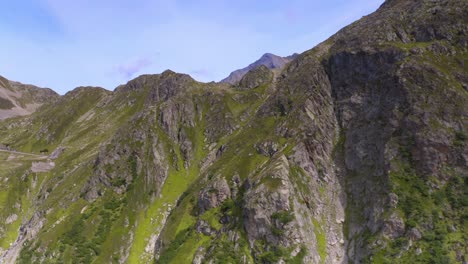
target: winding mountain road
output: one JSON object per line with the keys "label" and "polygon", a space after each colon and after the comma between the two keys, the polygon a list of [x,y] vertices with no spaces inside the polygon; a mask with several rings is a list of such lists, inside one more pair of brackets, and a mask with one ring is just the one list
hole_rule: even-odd
{"label": "winding mountain road", "polygon": [[24,155],[31,156],[43,159],[46,159],[48,156],[36,154],[31,153],[27,153],[23,152],[13,151],[2,149],[0,149],[0,152],[4,152],[13,154]]}

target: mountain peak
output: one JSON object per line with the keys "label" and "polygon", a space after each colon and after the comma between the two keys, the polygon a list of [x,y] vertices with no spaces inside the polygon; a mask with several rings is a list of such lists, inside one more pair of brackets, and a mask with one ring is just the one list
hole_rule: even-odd
{"label": "mountain peak", "polygon": [[265,66],[269,69],[281,69],[289,62],[297,56],[297,53],[287,57],[283,57],[270,53],[264,53],[258,60],[246,67],[232,72],[229,76],[221,81],[223,83],[227,83],[234,84],[239,82],[247,72],[261,65]]}
{"label": "mountain peak", "polygon": [[262,55],[260,59],[274,58],[279,57],[277,58],[281,58],[281,57],[271,53],[266,53]]}
{"label": "mountain peak", "polygon": [[161,76],[167,76],[172,75],[177,73],[169,69],[167,69],[161,73]]}

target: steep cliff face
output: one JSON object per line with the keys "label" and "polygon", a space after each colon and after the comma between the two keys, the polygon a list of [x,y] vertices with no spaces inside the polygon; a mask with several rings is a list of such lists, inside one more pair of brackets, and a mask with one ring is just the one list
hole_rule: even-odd
{"label": "steep cliff face", "polygon": [[[466,186],[466,146],[455,138],[466,132],[467,92],[463,79],[466,74],[466,37],[467,23],[460,23],[466,15],[466,3],[454,1],[387,1],[377,12],[341,31],[334,38],[325,65],[331,82],[337,119],[344,139],[342,152],[346,172],[346,189],[348,193],[348,212],[345,225],[348,239],[348,256],[358,262],[369,259],[373,262],[384,262],[396,257],[406,261],[414,260],[439,262],[448,261],[447,252],[452,251],[453,261],[463,262],[463,240],[451,243],[449,238],[462,230],[463,212],[449,197],[454,193],[459,194]],[[374,28],[369,28],[369,23],[376,20],[382,22],[372,24]],[[434,229],[439,243],[432,240]],[[370,32],[364,37],[361,32]],[[396,9],[410,12],[396,12]],[[451,210],[445,211],[446,206]]]}
{"label": "steep cliff face", "polygon": [[[4,154],[0,170],[3,208],[0,214],[5,223],[0,225],[2,261],[25,263],[37,262],[158,263],[466,263],[466,217],[468,172],[467,124],[468,106],[467,75],[468,51],[466,14],[467,4],[462,1],[417,1],[387,0],[378,11],[346,27],[328,40],[293,59],[279,75],[262,66],[252,69],[235,85],[198,83],[186,75],[168,71],[155,75],[143,75],[111,92],[98,88],[78,88],[32,116],[0,123],[0,133],[12,148],[27,152],[38,152],[44,148],[60,150],[49,156],[19,156],[13,153]],[[46,171],[34,172],[30,169],[39,160],[55,165]]]}

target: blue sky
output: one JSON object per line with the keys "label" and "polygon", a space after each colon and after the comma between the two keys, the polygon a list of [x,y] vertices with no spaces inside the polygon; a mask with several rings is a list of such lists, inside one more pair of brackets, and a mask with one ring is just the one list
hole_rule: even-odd
{"label": "blue sky", "polygon": [[87,85],[100,86],[110,90],[143,73],[159,73],[167,69],[190,74],[194,78],[200,81],[218,81],[226,76],[233,70],[244,67],[267,52],[283,56],[307,50],[329,37],[342,27],[376,10],[384,0],[271,0],[267,1],[249,0],[227,1],[223,0],[35,0],[0,0],[2,15],[0,19],[0,75],[13,80],[52,88],[62,94],[78,86]]}

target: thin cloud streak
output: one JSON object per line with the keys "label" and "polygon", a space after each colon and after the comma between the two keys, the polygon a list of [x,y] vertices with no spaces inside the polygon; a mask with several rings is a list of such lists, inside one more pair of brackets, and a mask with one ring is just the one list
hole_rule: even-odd
{"label": "thin cloud streak", "polygon": [[149,59],[147,58],[142,58],[128,64],[118,65],[116,69],[117,73],[123,77],[127,79],[134,77],[135,74],[148,67],[154,63]]}

